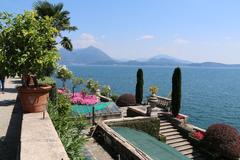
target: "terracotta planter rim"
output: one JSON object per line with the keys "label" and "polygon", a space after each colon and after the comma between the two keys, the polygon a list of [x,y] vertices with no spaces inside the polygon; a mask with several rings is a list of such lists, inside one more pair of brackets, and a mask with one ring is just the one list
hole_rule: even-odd
{"label": "terracotta planter rim", "polygon": [[21,93],[24,92],[49,92],[51,90],[52,86],[50,85],[44,85],[42,86],[36,87],[32,86],[28,87],[19,86],[17,87],[17,91]]}

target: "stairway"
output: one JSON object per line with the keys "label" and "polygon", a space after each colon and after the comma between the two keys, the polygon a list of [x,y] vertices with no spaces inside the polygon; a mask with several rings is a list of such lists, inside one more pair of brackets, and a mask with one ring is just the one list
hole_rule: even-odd
{"label": "stairway", "polygon": [[191,144],[187,139],[183,138],[183,137],[177,129],[162,115],[160,113],[160,132],[158,132],[166,137],[166,144],[167,144],[174,148],[181,153],[187,157],[194,160],[205,160],[207,159],[203,157],[205,156],[201,154],[200,151],[193,146]]}

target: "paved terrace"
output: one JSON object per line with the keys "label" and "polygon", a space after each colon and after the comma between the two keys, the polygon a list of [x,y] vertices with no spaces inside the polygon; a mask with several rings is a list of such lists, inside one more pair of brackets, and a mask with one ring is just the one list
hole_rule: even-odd
{"label": "paved terrace", "polygon": [[19,159],[19,147],[20,137],[21,127],[22,113],[20,107],[20,106],[16,101],[17,95],[16,86],[20,83],[20,79],[6,79],[5,86],[5,94],[2,94],[2,92],[0,92],[0,159],[3,160],[12,160]]}

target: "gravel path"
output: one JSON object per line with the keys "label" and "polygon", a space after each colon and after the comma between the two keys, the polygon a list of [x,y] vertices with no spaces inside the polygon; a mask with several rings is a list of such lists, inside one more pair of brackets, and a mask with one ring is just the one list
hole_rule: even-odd
{"label": "gravel path", "polygon": [[15,160],[18,155],[20,137],[21,129],[22,114],[20,106],[16,101],[17,95],[16,86],[21,84],[19,79],[12,78],[10,79],[6,79],[5,84],[5,93],[0,92],[0,160]]}

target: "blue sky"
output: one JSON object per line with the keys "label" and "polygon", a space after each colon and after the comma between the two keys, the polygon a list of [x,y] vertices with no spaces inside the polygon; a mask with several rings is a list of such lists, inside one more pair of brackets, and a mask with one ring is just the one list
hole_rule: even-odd
{"label": "blue sky", "polygon": [[[71,38],[75,48],[82,48],[91,45],[98,47],[108,53],[111,57],[119,59],[139,59],[148,58],[160,54],[165,54],[171,56],[196,62],[209,61],[213,61],[227,63],[240,63],[240,0],[146,0],[63,0],[61,1],[53,0],[52,3],[63,2],[66,10],[71,11],[71,20],[72,24],[78,27],[78,31],[67,34]],[[22,13],[23,11],[32,9],[33,0],[1,0],[0,5],[0,11],[7,11],[13,13]]]}

